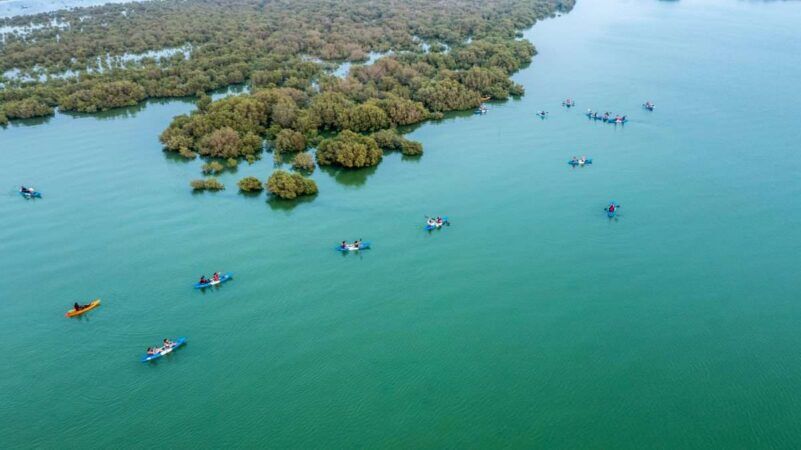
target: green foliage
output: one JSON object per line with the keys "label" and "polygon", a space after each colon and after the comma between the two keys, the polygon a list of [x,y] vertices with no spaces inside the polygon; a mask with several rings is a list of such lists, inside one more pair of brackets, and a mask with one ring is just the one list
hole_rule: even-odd
{"label": "green foliage", "polygon": [[203,165],[202,170],[204,174],[218,174],[223,171],[225,167],[220,163],[216,161],[211,162]]}
{"label": "green foliage", "polygon": [[128,81],[116,81],[118,82],[98,83],[86,89],[80,89],[60,99],[60,108],[67,111],[93,112],[126,106],[131,106],[135,105],[146,98],[145,90],[141,85]]}
{"label": "green foliage", "polygon": [[198,98],[196,104],[198,110],[202,112],[206,112],[211,104],[213,99],[205,93],[201,91],[197,95]]}
{"label": "green foliage", "polygon": [[357,168],[377,165],[381,160],[383,155],[375,140],[369,137],[358,134],[346,129],[334,138],[325,139],[319,144],[316,155],[317,161],[319,165],[337,165],[349,168]]}
{"label": "green foliage", "polygon": [[[519,31],[559,10],[570,10],[575,0],[450,0],[432,5],[431,0],[372,0],[344,0],[333,4],[328,0],[232,0],[195,0],[184,2],[140,2],[74,9],[50,14],[0,19],[0,27],[36,25],[23,33],[7,34],[0,46],[0,73],[12,69],[37,81],[10,80],[0,92],[0,107],[10,119],[52,114],[52,107],[89,112],[133,104],[145,98],[189,96],[249,80],[257,95],[260,88],[290,89],[313,96],[312,79],[319,83],[321,95],[330,92],[343,95],[334,102],[314,106],[315,113],[304,117],[300,112],[309,106],[293,98],[295,105],[282,101],[271,103],[269,121],[305,133],[317,119],[321,129],[339,130],[343,107],[391,96],[424,104],[431,111],[446,111],[470,104],[467,94],[454,90],[453,86],[434,84],[435,90],[460,94],[456,100],[446,102],[441,95],[428,102],[420,90],[434,83],[461,82],[458,72],[477,67],[499,70],[508,75],[529,62],[535,50],[528,41],[514,40]],[[324,66],[311,58],[363,60],[369,51],[387,51],[392,48],[399,56],[351,71],[354,76],[341,80],[324,75]],[[188,133],[194,143],[213,130],[227,125],[244,136],[248,131],[263,137],[264,129],[244,129],[254,124],[221,123],[219,115],[191,124],[198,129]],[[191,56],[178,52],[171,56],[130,61],[119,56],[190,45]],[[353,126],[360,130],[379,129],[382,119],[370,110],[353,112]],[[414,118],[394,114],[379,103],[393,125],[422,121],[419,110],[407,110]],[[505,82],[465,88],[469,91],[513,93]],[[211,113],[212,105],[202,94],[198,99],[198,111]],[[417,38],[434,44],[431,53],[423,54]],[[38,103],[10,105],[14,102],[32,99]],[[444,54],[439,43],[449,44],[451,51]],[[64,78],[67,69],[80,75]]]}
{"label": "green foliage", "polygon": [[389,129],[387,130],[383,130],[373,133],[371,136],[382,150],[393,151],[401,151],[404,155],[411,156],[417,156],[422,154],[423,152],[422,144],[415,141],[408,140],[402,136],[394,129]]}
{"label": "green foliage", "polygon": [[307,152],[297,153],[294,158],[292,162],[292,167],[296,170],[308,172],[313,172],[315,168],[314,158]]}
{"label": "green foliage", "polygon": [[4,104],[4,114],[9,119],[24,119],[42,116],[52,115],[54,111],[52,107],[35,98],[29,98],[27,99],[8,102]]}
{"label": "green foliage", "polygon": [[429,82],[416,93],[416,98],[424,103],[430,110],[444,112],[442,111],[462,110],[476,108],[481,102],[481,94],[468,88],[454,80],[446,79],[447,80]]}
{"label": "green foliage", "polygon": [[281,152],[300,152],[306,149],[306,138],[302,133],[289,129],[282,129],[276,136],[274,144],[276,151]]}
{"label": "green foliage", "polygon": [[246,192],[257,192],[263,190],[263,186],[260,180],[255,177],[250,176],[242,178],[238,183],[238,186],[241,191]]}
{"label": "green foliage", "polygon": [[379,130],[390,126],[389,118],[385,112],[379,107],[374,104],[369,103],[354,106],[345,110],[341,118],[341,128],[359,132]]}
{"label": "green foliage", "polygon": [[238,165],[238,160],[234,158],[228,158],[226,161],[226,166],[231,169],[236,168]]}
{"label": "green foliage", "polygon": [[301,196],[317,194],[318,190],[316,183],[312,180],[304,177],[296,173],[291,173],[281,170],[276,170],[269,178],[266,184],[268,191],[275,196],[284,199],[294,199]]}
{"label": "green foliage", "polygon": [[199,179],[191,181],[190,185],[194,191],[201,191],[205,190],[216,191],[224,189],[224,185],[215,178],[207,178],[205,179]]}
{"label": "green foliage", "polygon": [[224,127],[215,130],[201,138],[198,144],[198,153],[203,156],[207,156],[221,158],[235,158],[254,154],[261,150],[262,140],[255,134],[248,132],[244,137],[240,137],[240,133],[229,127]]}

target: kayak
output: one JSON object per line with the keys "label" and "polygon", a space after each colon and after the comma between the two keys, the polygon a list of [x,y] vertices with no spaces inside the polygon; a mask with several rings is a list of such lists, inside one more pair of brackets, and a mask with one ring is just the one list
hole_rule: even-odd
{"label": "kayak", "polygon": [[441,224],[429,225],[427,222],[424,228],[427,232],[428,231],[441,228],[444,224],[449,224],[448,217],[446,216],[442,216],[441,219],[442,219],[442,223]]}
{"label": "kayak", "polygon": [[101,302],[100,303],[100,299],[95,299],[94,301],[90,302],[88,306],[76,312],[74,308],[66,312],[65,317],[74,317],[79,316],[99,306]]}
{"label": "kayak", "polygon": [[606,122],[613,124],[624,124],[629,121],[628,120],[628,119],[610,119]]}
{"label": "kayak", "polygon": [[474,111],[474,114],[478,115],[485,114],[489,111],[486,109],[478,109]]}
{"label": "kayak", "polygon": [[648,110],[651,111],[653,111],[655,107],[655,105],[653,105],[643,104],[643,107]]}
{"label": "kayak", "polygon": [[174,345],[171,347],[160,351],[151,355],[146,355],[142,358],[141,362],[147,362],[155,360],[165,355],[170,353],[186,343],[186,338],[182,337],[174,341]]}
{"label": "kayak", "polygon": [[40,192],[36,191],[32,192],[22,191],[20,189],[19,194],[28,199],[33,198],[40,198],[42,197]]}
{"label": "kayak", "polygon": [[193,288],[200,289],[218,285],[223,283],[232,279],[233,273],[224,273],[220,275],[220,279],[217,281],[210,281],[207,283],[195,283]]}
{"label": "kayak", "polygon": [[583,163],[577,160],[571,160],[567,163],[573,166],[576,166],[588,164],[592,164],[592,160],[591,158],[587,158]]}
{"label": "kayak", "polygon": [[344,248],[340,245],[334,248],[337,250],[343,252],[357,251],[361,250],[370,249],[370,242],[362,242],[359,247],[356,247],[352,245],[348,245]]}
{"label": "kayak", "polygon": [[609,218],[614,218],[617,212],[617,211],[620,207],[620,205],[613,201],[609,203],[611,204],[610,205],[614,204],[615,208],[613,208],[615,209],[610,211],[609,207],[606,207],[605,210],[606,211]]}

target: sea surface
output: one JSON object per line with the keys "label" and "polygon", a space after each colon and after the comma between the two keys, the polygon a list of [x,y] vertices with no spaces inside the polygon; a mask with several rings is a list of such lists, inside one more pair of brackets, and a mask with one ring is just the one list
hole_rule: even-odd
{"label": "sea surface", "polygon": [[[157,137],[174,116],[194,109],[190,100],[172,100],[94,115],[61,115],[0,128],[0,269],[0,349],[0,448],[502,448],[798,448],[801,444],[801,168],[798,108],[801,103],[801,2],[723,1],[580,0],[571,13],[539,23],[525,35],[540,50],[531,66],[513,76],[528,92],[522,99],[490,104],[488,115],[460,114],[412,129],[409,136],[424,143],[425,154],[417,160],[390,153],[378,167],[359,171],[317,170],[318,197],[292,204],[238,194],[235,181],[249,174],[265,180],[273,169],[272,157],[220,177],[228,189],[216,194],[192,194],[187,183],[200,175],[201,160],[189,162],[163,154]],[[184,335],[189,344],[154,364],[140,363],[145,348]],[[235,279],[205,293],[191,288],[199,275],[231,270]],[[589,121],[582,113],[587,109],[625,113],[631,121],[622,127]],[[70,305],[100,297],[103,305],[78,320],[63,317]],[[345,256],[333,250],[338,241],[358,239],[373,241],[373,249]],[[423,232],[425,215],[449,215],[452,225],[436,232]],[[44,196],[27,202],[14,189],[20,184],[34,184]],[[586,153],[593,165],[571,169],[568,158]],[[623,206],[611,221],[602,209],[613,199]],[[578,105],[569,111],[559,105],[568,96]],[[652,113],[640,108],[650,98],[657,106]],[[545,121],[534,116],[539,109],[551,112]]]}

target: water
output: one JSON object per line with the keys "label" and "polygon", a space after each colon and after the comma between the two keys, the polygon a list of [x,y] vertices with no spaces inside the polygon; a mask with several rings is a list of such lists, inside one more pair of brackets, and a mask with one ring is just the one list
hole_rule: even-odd
{"label": "water", "polygon": [[[272,168],[271,158],[220,177],[229,189],[217,194],[191,195],[187,181],[200,176],[200,163],[164,157],[156,137],[173,116],[193,109],[189,102],[172,101],[92,116],[61,116],[0,129],[0,179],[6,184],[0,228],[1,303],[0,338],[6,358],[0,368],[0,444],[4,447],[224,447],[463,447],[622,448],[797,447],[801,440],[798,279],[801,219],[797,123],[801,4],[794,2],[662,2],[617,0],[579,3],[572,13],[541,23],[527,34],[540,51],[532,66],[514,77],[528,89],[523,100],[492,104],[487,116],[465,114],[415,129],[410,136],[425,143],[426,155],[409,161],[391,154],[377,168],[359,172],[316,171],[320,196],[294,205],[237,194],[234,181],[248,174],[266,178]],[[188,345],[155,365],[137,362],[145,347],[176,336],[187,336]],[[217,270],[233,271],[236,278],[217,290],[201,293],[190,288],[196,277]],[[628,112],[631,122],[624,127],[588,122],[581,114],[587,108]],[[73,300],[103,299],[103,305],[79,321],[62,317]],[[371,239],[374,249],[345,257],[332,250],[338,240]],[[424,214],[447,214],[454,225],[431,235],[422,231]],[[12,189],[29,182],[44,192],[42,201],[24,201]],[[571,170],[565,161],[582,152],[595,159],[593,166]],[[611,198],[623,205],[617,220],[608,220],[602,209]],[[570,112],[558,106],[564,97],[575,98],[578,106]],[[652,114],[639,107],[648,98],[657,104]],[[552,112],[544,122],[533,116],[541,108]]]}
{"label": "water", "polygon": [[38,14],[73,8],[98,6],[106,4],[136,2],[145,0],[2,0],[0,3],[0,18]]}

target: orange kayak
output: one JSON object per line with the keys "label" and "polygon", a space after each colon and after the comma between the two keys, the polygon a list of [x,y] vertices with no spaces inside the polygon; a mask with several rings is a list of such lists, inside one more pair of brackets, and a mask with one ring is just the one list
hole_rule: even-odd
{"label": "orange kayak", "polygon": [[97,307],[101,304],[100,299],[96,299],[91,302],[88,306],[82,309],[77,311],[74,309],[67,311],[65,315],[67,317],[75,317],[84,314],[84,313]]}

